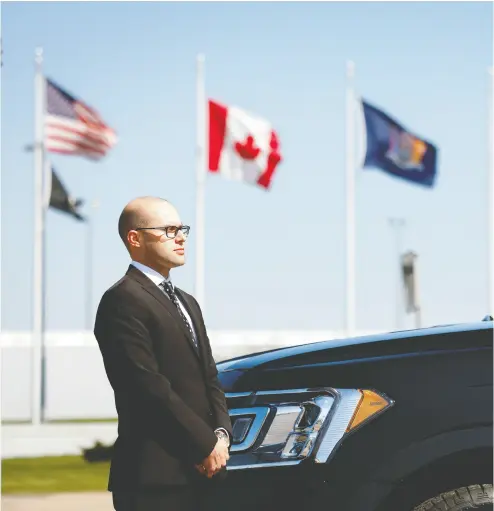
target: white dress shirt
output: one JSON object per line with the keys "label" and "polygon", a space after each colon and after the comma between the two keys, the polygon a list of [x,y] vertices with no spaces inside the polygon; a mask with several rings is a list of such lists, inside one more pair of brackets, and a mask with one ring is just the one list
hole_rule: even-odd
{"label": "white dress shirt", "polygon": [[[162,275],[153,269],[136,261],[132,261],[131,264],[149,278],[156,286],[160,286],[161,283],[165,281],[169,283],[173,287],[171,280],[166,278]],[[177,294],[177,298],[181,309],[184,315],[187,319],[191,327],[194,337],[198,340],[196,333],[193,323],[186,309]],[[219,428],[215,430],[215,433],[219,431],[224,432],[229,439],[229,433],[223,428]],[[167,296],[165,291],[161,288],[159,289]]]}
{"label": "white dress shirt", "polygon": [[[148,277],[156,286],[160,286],[161,283],[165,281],[169,283],[173,287],[171,280],[166,278],[162,275],[153,269],[138,262],[132,260],[132,265],[134,266]],[[177,294],[177,298],[182,312],[186,318],[190,325],[195,339],[198,339],[196,333],[193,323],[186,309]],[[161,287],[162,292],[167,293]]]}

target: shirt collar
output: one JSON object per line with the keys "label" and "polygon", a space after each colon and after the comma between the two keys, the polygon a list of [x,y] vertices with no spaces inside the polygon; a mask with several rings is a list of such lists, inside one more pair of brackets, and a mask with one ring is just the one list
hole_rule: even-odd
{"label": "shirt collar", "polygon": [[173,285],[170,279],[166,278],[155,270],[141,263],[132,260],[131,264],[139,270],[145,275],[158,287],[164,281],[168,282]]}

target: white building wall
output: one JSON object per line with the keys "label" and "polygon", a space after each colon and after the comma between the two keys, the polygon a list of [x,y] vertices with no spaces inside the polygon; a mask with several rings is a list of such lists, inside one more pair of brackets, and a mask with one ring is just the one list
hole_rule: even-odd
{"label": "white building wall", "polygon": [[[45,333],[47,360],[47,398],[46,407],[47,419],[107,418],[116,416],[112,390],[107,380],[99,349],[92,333],[80,331],[58,331]],[[31,413],[31,392],[32,384],[31,336],[31,332],[2,332],[0,336],[1,356],[1,421],[12,421],[29,420]],[[209,331],[214,356],[217,362],[235,356],[280,347],[341,338],[345,336],[342,332],[333,331]],[[377,332],[359,332],[360,336]]]}

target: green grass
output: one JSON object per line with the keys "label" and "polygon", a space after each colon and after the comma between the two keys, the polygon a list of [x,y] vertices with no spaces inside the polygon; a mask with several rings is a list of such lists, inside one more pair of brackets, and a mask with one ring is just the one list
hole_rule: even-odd
{"label": "green grass", "polygon": [[106,491],[108,482],[109,462],[93,463],[88,463],[80,456],[59,456],[53,457],[6,459],[2,460],[2,481],[1,490],[3,494],[27,494],[73,492],[96,491]]}

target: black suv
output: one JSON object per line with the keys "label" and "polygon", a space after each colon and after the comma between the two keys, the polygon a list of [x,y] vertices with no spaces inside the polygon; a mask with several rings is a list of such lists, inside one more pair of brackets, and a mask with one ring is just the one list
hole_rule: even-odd
{"label": "black suv", "polygon": [[242,510],[401,511],[461,511],[476,508],[486,511],[493,509],[493,355],[493,321],[489,316],[483,322],[444,326],[309,344],[263,352],[224,361],[218,364],[219,377],[227,396],[234,434],[226,486],[228,509]]}

